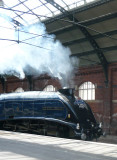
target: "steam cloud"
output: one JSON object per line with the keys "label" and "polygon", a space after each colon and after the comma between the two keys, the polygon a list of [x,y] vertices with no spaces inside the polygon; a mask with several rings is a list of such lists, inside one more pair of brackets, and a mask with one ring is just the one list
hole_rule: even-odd
{"label": "steam cloud", "polygon": [[[47,74],[53,77],[58,77],[63,83],[67,83],[68,81],[68,77],[71,77],[73,71],[73,67],[69,57],[71,53],[70,49],[63,46],[60,42],[61,41],[55,40],[55,35],[48,35],[45,28],[44,24],[40,23],[37,24],[29,27],[24,27],[19,31],[19,35],[18,36],[18,31],[9,29],[3,28],[0,29],[0,39],[10,39],[18,41],[19,39],[19,43],[18,43],[14,41],[1,40],[0,43],[0,74],[3,75],[5,74],[10,75],[14,75],[22,79],[25,78],[25,74],[30,75],[36,75]],[[2,26],[10,26],[10,22],[4,18],[2,17],[1,16],[0,21]],[[34,46],[26,44],[25,43],[33,44]],[[43,36],[37,36],[36,38],[36,34],[41,35]],[[30,34],[28,33],[33,33],[34,35]],[[34,47],[36,46],[40,46],[40,48],[38,47]]]}

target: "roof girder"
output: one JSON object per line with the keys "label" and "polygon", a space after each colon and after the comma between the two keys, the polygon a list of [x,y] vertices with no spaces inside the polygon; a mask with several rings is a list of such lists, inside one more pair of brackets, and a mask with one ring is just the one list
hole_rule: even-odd
{"label": "roof girder", "polygon": [[75,24],[78,23],[80,22],[72,15],[70,15],[68,11],[67,11],[62,7],[55,2],[53,1],[55,0],[46,0],[46,1],[55,7],[59,10],[65,15],[67,15],[67,16],[71,22],[72,21],[74,20],[75,23],[74,23],[74,25],[77,25],[80,29],[85,36],[87,38],[88,38],[89,41],[91,45],[94,49],[100,61],[103,68],[103,69],[105,76],[105,80],[106,78],[105,82],[107,86],[108,80],[108,63],[103,53],[98,45],[91,35],[86,29],[86,28],[82,26],[78,26],[78,24]]}
{"label": "roof girder", "polygon": [[[79,53],[72,54],[71,57],[75,57],[75,56],[80,58],[81,57],[90,55],[95,54],[95,50],[90,50],[92,51],[88,51]],[[113,46],[109,47],[101,48],[99,49],[102,50],[104,52],[112,51],[117,50],[117,46]]]}
{"label": "roof girder", "polygon": [[[95,39],[106,37],[107,34],[107,39],[108,38],[111,38],[109,37],[108,36],[109,36],[117,34],[117,30],[112,30],[114,31],[105,32],[101,34],[100,33],[92,36],[94,40]],[[64,45],[67,46],[72,45],[76,43],[82,43],[87,41],[89,40],[85,37],[86,38],[81,38],[69,41],[61,43]]]}
{"label": "roof girder", "polygon": [[[93,2],[95,3],[90,3],[84,6],[79,8],[75,8],[74,10],[69,11],[69,14],[73,15],[73,14],[82,12],[83,11],[87,10],[94,7],[100,6],[100,5],[114,1],[115,0],[101,0],[97,1]],[[51,18],[47,20],[46,19],[44,23],[46,24],[51,23],[55,21],[57,20],[55,19],[60,19],[66,17],[65,13],[64,15],[59,15],[56,17]],[[49,2],[50,1],[52,0],[48,0],[48,4]]]}
{"label": "roof girder", "polygon": [[[105,21],[110,19],[117,18],[117,12],[112,13],[108,14],[107,14],[103,16],[101,16],[91,19],[84,21],[78,23],[85,26],[86,26],[98,23]],[[72,30],[76,29],[76,26],[72,25],[74,26],[70,26],[63,28],[62,28],[58,30],[51,32],[50,33],[54,34],[58,35],[56,34],[61,34]]]}

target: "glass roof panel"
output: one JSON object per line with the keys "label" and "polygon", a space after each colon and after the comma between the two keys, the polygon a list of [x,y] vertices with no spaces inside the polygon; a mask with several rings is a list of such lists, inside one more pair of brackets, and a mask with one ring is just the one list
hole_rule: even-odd
{"label": "glass roof panel", "polygon": [[34,15],[23,14],[22,17],[22,18],[28,22],[29,23],[30,21],[34,21],[32,20],[38,18]]}
{"label": "glass roof panel", "polygon": [[56,15],[62,13],[58,10],[54,12],[55,14]]}
{"label": "glass roof panel", "polygon": [[49,12],[51,13],[47,14],[47,17],[44,18],[49,18],[53,16],[53,13]]}
{"label": "glass roof panel", "polygon": [[21,18],[17,16],[15,19],[17,21],[21,24],[24,25],[28,25],[29,23],[28,24],[26,20],[25,22],[25,18],[24,20],[22,15],[22,18]]}
{"label": "glass roof panel", "polygon": [[5,15],[7,15],[11,17],[15,17],[16,16],[15,12],[9,11],[11,10],[5,10]]}
{"label": "glass roof panel", "polygon": [[69,9],[72,9],[77,7],[78,6],[82,5],[87,1],[85,0],[74,0],[70,1],[68,0],[64,0],[64,1],[69,7]]}
{"label": "glass roof panel", "polygon": [[29,1],[27,0],[19,0],[22,2]]}
{"label": "glass roof panel", "polygon": [[[0,8],[0,13],[4,12],[9,16],[17,20],[17,22],[19,18],[20,23],[22,20],[22,23],[24,18],[24,25],[27,21],[27,24],[32,22],[33,23],[35,23],[35,21],[39,21],[39,19],[37,15],[36,17],[36,13],[38,16],[39,14],[40,20],[45,19],[47,19],[49,17],[56,16],[54,15],[61,14],[61,12],[58,8],[58,6],[60,6],[66,10],[70,10],[71,9],[76,8],[87,3],[89,3],[96,0],[54,0],[54,5],[50,4],[49,1],[43,0],[0,0],[4,2],[4,7],[3,5],[4,11],[1,9]],[[57,6],[56,7],[56,2],[59,5]],[[41,18],[40,15],[41,15],[42,15]],[[34,19],[34,22],[33,21]]]}
{"label": "glass roof panel", "polygon": [[41,22],[42,21],[45,20],[45,17],[40,17]]}
{"label": "glass roof panel", "polygon": [[5,5],[9,7],[12,7],[20,3],[19,0],[3,0]]}
{"label": "glass roof panel", "polygon": [[57,10],[55,7],[50,4],[46,4],[47,7],[53,12]]}
{"label": "glass roof panel", "polygon": [[91,2],[95,0],[93,0],[86,0],[86,2]]}
{"label": "glass roof panel", "polygon": [[34,13],[38,15],[44,15],[45,16],[51,12],[51,11],[44,6],[42,6],[38,8],[33,10]]}
{"label": "glass roof panel", "polygon": [[86,4],[85,3],[84,1],[81,1],[76,3],[76,7]]}
{"label": "glass roof panel", "polygon": [[54,1],[64,8],[66,5],[63,0],[59,0],[59,4],[57,0]]}
{"label": "glass roof panel", "polygon": [[18,6],[12,8],[15,10],[19,10],[25,12],[29,11],[29,9],[27,9],[24,5],[20,4],[21,5],[16,5]]}
{"label": "glass roof panel", "polygon": [[[0,38],[3,39],[13,39],[12,33],[14,32],[13,29],[12,23],[9,22],[9,19],[2,17],[0,17],[0,23],[1,21],[0,28]],[[4,41],[0,41],[1,42],[2,42]],[[1,47],[1,43],[0,44]],[[9,31],[9,32],[8,33],[8,31]]]}
{"label": "glass roof panel", "polygon": [[31,9],[36,8],[43,5],[39,0],[29,0],[23,3]]}
{"label": "glass roof panel", "polygon": [[36,18],[34,19],[28,23],[31,24],[36,23],[40,21],[39,18]]}
{"label": "glass roof panel", "polygon": [[69,5],[69,9],[72,9],[76,7],[76,4],[74,3]]}

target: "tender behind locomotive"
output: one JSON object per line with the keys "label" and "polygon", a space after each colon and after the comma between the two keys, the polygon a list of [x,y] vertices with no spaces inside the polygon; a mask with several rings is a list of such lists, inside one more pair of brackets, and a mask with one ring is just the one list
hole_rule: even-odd
{"label": "tender behind locomotive", "polygon": [[1,129],[5,129],[10,130],[28,132],[39,134],[58,136],[60,137],[75,138],[86,140],[92,140],[93,138],[97,138],[101,136],[102,134],[102,130],[99,126],[99,125],[96,121],[91,109],[87,103],[82,100],[76,100],[73,94],[73,89],[62,89],[58,91],[60,92],[51,92],[35,91],[20,93],[16,93],[4,94],[0,95],[0,125]]}

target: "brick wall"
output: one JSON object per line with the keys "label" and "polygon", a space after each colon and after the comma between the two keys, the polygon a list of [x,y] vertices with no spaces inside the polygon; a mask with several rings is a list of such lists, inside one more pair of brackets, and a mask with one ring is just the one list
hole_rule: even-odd
{"label": "brick wall", "polygon": [[[87,101],[89,105],[90,105],[97,120],[98,121],[103,123],[103,129],[108,133],[113,135],[117,135],[117,63],[112,63],[114,64],[109,65],[108,71],[109,83],[107,88],[105,85],[105,77],[101,66],[96,66],[84,68],[81,68],[77,70],[75,70],[75,76],[73,80],[74,82],[74,87],[76,88],[75,93],[78,97],[78,90],[77,88],[83,83],[87,81],[89,81],[95,84],[96,89],[95,91],[95,95],[96,99],[92,101]],[[0,84],[0,93],[7,92],[13,92],[19,87],[21,87],[26,91],[30,90],[30,86],[28,78],[21,80],[15,77],[7,77],[7,78],[5,82],[4,92],[3,89],[1,81]],[[32,90],[43,90],[47,85],[51,85],[52,84],[56,89],[60,89],[61,88],[61,84],[59,83],[58,79],[54,78],[52,78],[46,75],[47,76],[36,77],[32,77],[31,81],[32,85]],[[70,85],[73,86],[73,84]]]}
{"label": "brick wall", "polygon": [[[98,121],[103,123],[103,129],[109,134],[117,135],[117,64],[115,63],[110,65],[109,64],[108,72],[108,76],[109,80],[108,87],[106,87],[105,82],[105,77],[102,69],[101,66],[97,66],[85,68],[80,68],[76,73],[74,80],[75,78],[75,83],[78,87],[83,83],[87,81],[89,81],[95,84],[96,89],[95,92],[95,101],[87,101],[89,105],[90,105],[97,120]],[[76,91],[76,95],[78,95],[78,91]]]}
{"label": "brick wall", "polygon": [[[61,87],[61,85],[59,81],[57,80],[59,79],[48,77],[50,76],[45,75],[41,77],[31,77],[31,84],[30,83],[27,77],[24,79],[20,79],[16,77],[7,77],[7,79],[5,81],[5,88],[3,91],[3,87],[1,81],[0,84],[0,93],[4,93],[5,91],[5,93],[14,92],[16,89],[21,87],[21,89],[22,87],[24,91],[29,91],[30,89],[31,88],[32,88],[31,90],[37,91],[42,90],[48,85],[53,85],[56,89],[60,89]],[[31,87],[29,86],[31,85]]]}

